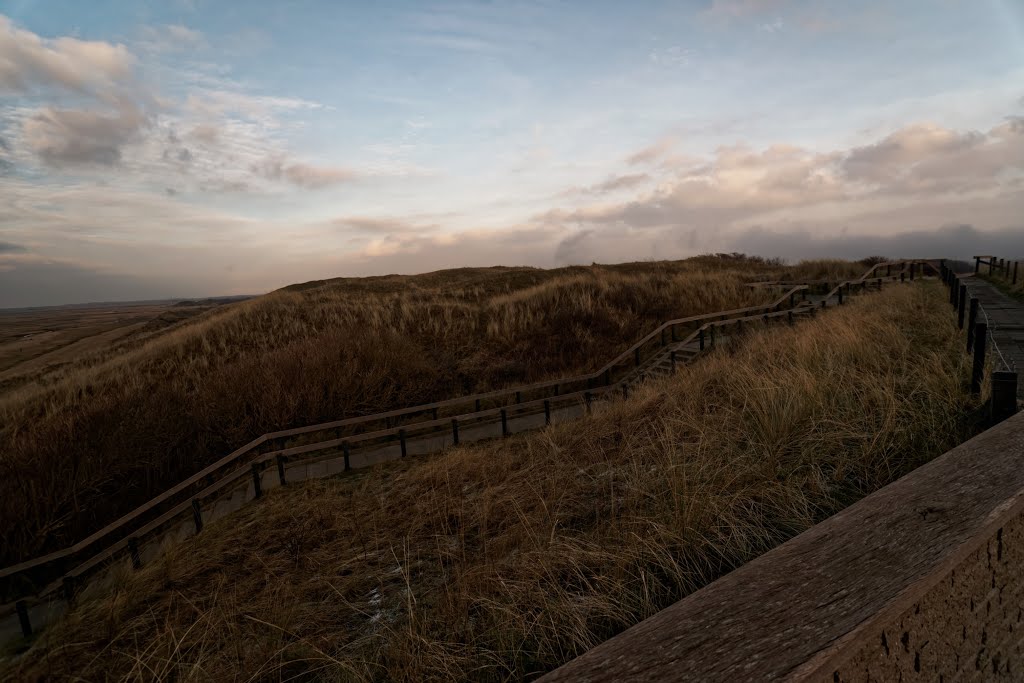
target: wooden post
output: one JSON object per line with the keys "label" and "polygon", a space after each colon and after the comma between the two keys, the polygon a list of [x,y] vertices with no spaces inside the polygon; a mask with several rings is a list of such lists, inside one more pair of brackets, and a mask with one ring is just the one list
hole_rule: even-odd
{"label": "wooden post", "polygon": [[666,344],[665,337],[665,331],[664,327],[661,331],[660,336],[660,344],[663,348]]}
{"label": "wooden post", "polygon": [[279,484],[284,487],[287,484],[285,468],[286,459],[285,456],[279,454],[276,457],[276,461],[277,469],[279,477]]}
{"label": "wooden post", "polygon": [[991,420],[992,424],[996,424],[1015,414],[1017,410],[1017,373],[1008,371],[995,371],[992,375]]}
{"label": "wooden post", "polygon": [[196,535],[202,532],[203,524],[202,512],[199,500],[194,497],[191,501],[195,531]]}
{"label": "wooden post", "polygon": [[887,264],[886,277],[892,276],[891,275],[891,264]]}
{"label": "wooden post", "polygon": [[261,497],[262,493],[261,480],[261,472],[259,463],[251,463],[251,471],[253,480],[254,492],[254,497],[257,498]]}
{"label": "wooden post", "polygon": [[73,606],[76,592],[75,577],[69,574],[63,577],[62,582],[62,590],[64,599],[69,605]]}
{"label": "wooden post", "polygon": [[26,600],[18,600],[15,605],[23,637],[27,639],[31,637],[33,633],[28,612]]}
{"label": "wooden post", "polygon": [[342,444],[344,464],[344,471],[351,471],[350,454],[350,447],[347,441]]}
{"label": "wooden post", "polygon": [[959,286],[958,303],[958,329],[964,329],[966,300],[967,296],[967,289],[966,285],[962,284]]}
{"label": "wooden post", "polygon": [[841,285],[837,291],[838,295],[838,304],[842,306],[844,302],[843,289]]}
{"label": "wooden post", "polygon": [[591,407],[592,400],[592,396],[589,391],[584,393],[584,397],[586,405],[586,410],[588,414],[591,412],[592,406]]}
{"label": "wooden post", "polygon": [[436,407],[432,409],[432,419],[436,421],[437,419],[438,421],[438,410]]}
{"label": "wooden post", "polygon": [[634,350],[634,356],[635,366],[639,366],[641,361],[640,360],[640,351],[639,347]]}
{"label": "wooden post", "polygon": [[407,456],[407,444],[406,433],[404,429],[400,429],[398,435],[399,435],[401,455],[403,458]]}
{"label": "wooden post", "polygon": [[623,401],[628,400],[628,387],[625,381],[622,385],[622,389]]}
{"label": "wooden post", "polygon": [[949,286],[950,291],[949,294],[949,301],[951,305],[955,308],[957,307],[957,296],[959,292],[959,288],[957,280],[954,275],[953,277],[951,274]]}
{"label": "wooden post", "polygon": [[1012,284],[1016,286],[1018,279],[1018,271],[1019,261],[1015,261],[1014,264],[1012,280]]}
{"label": "wooden post", "polygon": [[790,308],[794,307],[795,303],[795,292],[791,292],[789,298],[789,304]]}
{"label": "wooden post", "polygon": [[794,319],[792,310],[791,310],[787,312],[787,322],[791,327],[794,323]]}
{"label": "wooden post", "polygon": [[967,345],[966,347],[967,353],[972,353],[973,347],[974,333],[978,315],[979,302],[977,298],[971,298],[970,301],[967,328]]}
{"label": "wooden post", "polygon": [[453,437],[453,445],[459,445],[459,429],[458,422],[457,418],[452,418],[451,422]]}
{"label": "wooden post", "polygon": [[984,372],[986,347],[987,325],[984,323],[977,323],[975,327],[974,349],[971,382],[971,390],[975,395],[980,394]]}
{"label": "wooden post", "polygon": [[676,343],[677,339],[676,326],[674,324],[670,326],[671,334],[671,341]]}
{"label": "wooden post", "polygon": [[913,281],[915,277],[915,263],[911,262],[909,270],[909,281]]}
{"label": "wooden post", "polygon": [[882,289],[882,278],[878,278],[877,281],[877,287],[880,292]]}
{"label": "wooden post", "polygon": [[713,325],[709,327],[710,341],[710,345],[713,347],[715,343],[715,329],[716,329],[714,325]]}
{"label": "wooden post", "polygon": [[980,257],[975,257],[976,262],[975,269],[975,274],[978,274],[980,269]]}
{"label": "wooden post", "polygon": [[698,332],[698,336],[699,350],[702,351],[705,349],[705,337],[704,330],[702,327]]}
{"label": "wooden post", "polygon": [[676,355],[677,353],[674,349],[670,353],[670,368],[673,375],[676,371],[676,367],[677,359]]}
{"label": "wooden post", "polygon": [[545,399],[544,403],[545,425],[551,425],[551,407],[549,399]]}
{"label": "wooden post", "polygon": [[994,271],[994,267],[996,259],[994,256],[989,256],[989,263],[988,261],[989,269],[989,273],[990,277],[992,275]]}
{"label": "wooden post", "polygon": [[605,385],[610,385],[611,383],[611,372],[610,368],[605,370],[605,377],[604,381]]}
{"label": "wooden post", "polygon": [[501,429],[503,437],[508,436],[507,411],[503,407],[500,412],[501,422]]}
{"label": "wooden post", "polygon": [[480,412],[481,410],[481,400],[476,398],[475,403],[475,412]]}
{"label": "wooden post", "polygon": [[138,545],[138,540],[134,537],[129,537],[127,541],[127,545],[133,569],[137,570],[141,568],[141,558]]}
{"label": "wooden post", "polygon": [[906,273],[903,271],[901,271],[900,274],[900,281],[901,283],[905,283],[906,279],[905,280]]}
{"label": "wooden post", "polygon": [[516,390],[515,395],[515,403],[517,404],[521,403],[521,392]]}

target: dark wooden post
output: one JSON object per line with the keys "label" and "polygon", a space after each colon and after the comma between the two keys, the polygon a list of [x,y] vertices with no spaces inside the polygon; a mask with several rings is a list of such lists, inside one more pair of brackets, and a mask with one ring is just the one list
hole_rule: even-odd
{"label": "dark wooden post", "polygon": [[261,478],[261,471],[260,464],[255,462],[251,464],[251,468],[254,490],[254,497],[258,498],[262,495]]}
{"label": "dark wooden post", "polygon": [[30,638],[33,634],[28,612],[26,600],[18,600],[15,605],[22,633],[24,638]]}
{"label": "dark wooden post", "polygon": [[970,302],[967,327],[967,345],[966,349],[969,354],[973,349],[973,343],[975,330],[978,314],[979,302],[977,298],[971,298]]}
{"label": "dark wooden post", "polygon": [[787,312],[787,322],[791,327],[794,323],[794,319],[792,310],[791,310]]}
{"label": "dark wooden post", "polygon": [[951,305],[955,308],[957,307],[957,296],[959,292],[959,288],[957,280],[954,276],[951,276],[949,286],[950,291],[949,294],[949,300]]}
{"label": "dark wooden post", "polygon": [[436,407],[432,409],[432,419],[436,421],[437,419],[438,421],[438,407],[437,409]]}
{"label": "dark wooden post", "polygon": [[891,264],[887,264],[886,277],[892,276],[891,275]]}
{"label": "dark wooden post", "polygon": [[838,295],[838,303],[839,305],[843,305],[844,301],[843,289],[841,285],[837,291]]}
{"label": "dark wooden post", "polygon": [[508,436],[507,411],[503,407],[500,412],[501,422],[501,429],[503,437]]}
{"label": "dark wooden post", "polygon": [[588,414],[591,412],[592,395],[589,391],[584,393],[584,397],[586,406],[586,410]]}
{"label": "dark wooden post", "polygon": [[69,574],[63,577],[62,582],[62,590],[64,599],[69,605],[73,605],[76,592],[76,584],[75,577]]}
{"label": "dark wooden post", "polygon": [[199,500],[194,497],[191,502],[195,532],[197,534],[201,533],[203,526],[203,522],[201,506]]}
{"label": "dark wooden post", "polygon": [[974,350],[971,383],[971,391],[975,394],[980,394],[984,372],[986,347],[987,325],[984,323],[977,323],[975,327]]}
{"label": "dark wooden post", "polygon": [[879,278],[877,280],[877,286],[879,291],[883,290],[882,289],[882,280],[883,279]]}
{"label": "dark wooden post", "polygon": [[675,326],[674,324],[670,326],[671,336],[671,341],[676,343],[677,339],[676,324]]}
{"label": "dark wooden post", "polygon": [[480,412],[481,410],[481,400],[476,398],[475,403],[475,407],[474,405],[475,412]]}
{"label": "dark wooden post", "polygon": [[915,263],[911,261],[909,271],[909,277],[910,281],[913,281],[915,277]]}
{"label": "dark wooden post", "polygon": [[350,447],[347,441],[342,444],[344,464],[344,471],[351,471],[350,454]]}
{"label": "dark wooden post", "polygon": [[625,381],[622,385],[622,391],[623,401],[628,400],[628,387]]}
{"label": "dark wooden post", "polygon": [[794,307],[795,303],[795,292],[791,292],[789,298],[789,305],[791,308]]}
{"label": "dark wooden post", "polygon": [[713,347],[715,343],[715,331],[716,327],[713,325],[709,327],[710,345]]}
{"label": "dark wooden post", "polygon": [[453,445],[459,445],[459,427],[457,418],[452,418],[451,422],[453,437]]}
{"label": "dark wooden post", "polygon": [[677,351],[673,350],[670,353],[670,368],[672,373],[674,374],[676,370],[677,357],[676,356]]}
{"label": "dark wooden post", "polygon": [[665,335],[665,330],[663,327],[660,333],[660,344],[663,348],[666,344]]}
{"label": "dark wooden post", "polygon": [[141,568],[141,558],[138,544],[138,540],[134,537],[129,537],[127,541],[127,545],[133,569],[137,570]]}
{"label": "dark wooden post", "polygon": [[605,370],[605,377],[604,381],[605,385],[610,385],[611,383],[611,372],[610,368]]}
{"label": "dark wooden post", "polygon": [[635,366],[639,366],[641,361],[640,360],[640,351],[639,347],[634,350],[634,356]]}
{"label": "dark wooden post", "polygon": [[545,399],[544,403],[545,425],[551,425],[551,407],[549,399]]}
{"label": "dark wooden post", "polygon": [[975,257],[976,262],[975,269],[975,274],[978,274],[980,270],[980,257]]}
{"label": "dark wooden post", "polygon": [[903,271],[901,271],[900,274],[900,281],[901,283],[905,283],[906,279],[905,280],[906,273]]}
{"label": "dark wooden post", "polygon": [[698,332],[698,338],[699,350],[702,351],[705,349],[705,337],[704,330],[702,327]]}
{"label": "dark wooden post", "polygon": [[994,256],[989,256],[989,263],[988,261],[989,269],[989,275],[992,275],[994,271],[994,267],[996,259]]}
{"label": "dark wooden post", "polygon": [[1012,284],[1016,286],[1018,279],[1018,271],[1019,261],[1015,261],[1014,264],[1012,280]]}
{"label": "dark wooden post", "polygon": [[400,429],[398,434],[399,436],[401,456],[403,458],[407,456],[407,444],[406,433],[404,429]]}
{"label": "dark wooden post", "polygon": [[1015,414],[1017,410],[1017,373],[1008,371],[994,371],[992,376],[991,417],[992,424],[996,424]]}
{"label": "dark wooden post", "polygon": [[964,329],[966,301],[967,295],[967,288],[965,284],[959,285],[958,302],[958,329]]}

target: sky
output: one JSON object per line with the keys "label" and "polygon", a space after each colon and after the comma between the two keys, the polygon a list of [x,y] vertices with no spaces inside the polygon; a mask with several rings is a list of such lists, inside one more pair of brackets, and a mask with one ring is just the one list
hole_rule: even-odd
{"label": "sky", "polygon": [[737,251],[795,259],[825,256],[965,256],[990,250],[1024,257],[1024,3],[1020,0],[861,0],[709,0],[686,2],[502,2],[482,3],[176,0],[0,0],[0,307],[264,292],[287,284],[330,277],[423,272],[462,266],[567,264],[677,258],[708,252]]}

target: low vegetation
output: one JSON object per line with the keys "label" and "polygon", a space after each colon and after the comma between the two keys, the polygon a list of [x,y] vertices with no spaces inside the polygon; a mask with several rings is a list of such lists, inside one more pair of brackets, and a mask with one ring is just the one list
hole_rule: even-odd
{"label": "low vegetation", "polygon": [[262,433],[372,413],[594,369],[665,319],[763,303],[778,293],[744,286],[759,277],[847,277],[864,271],[863,263],[816,261],[792,266],[733,254],[680,261],[555,269],[511,268],[461,269],[421,275],[329,280],[296,285],[253,300],[224,306],[163,329],[154,329],[95,352],[61,369],[18,378],[0,396],[0,566],[65,546],[85,536]]}
{"label": "low vegetation", "polygon": [[601,403],[593,417],[510,439],[463,447],[342,477],[278,489],[134,574],[128,572],[112,593],[84,600],[1,676],[30,681],[59,678],[133,680],[243,679],[252,680],[515,680],[550,670],[955,445],[967,437],[971,399],[964,392],[967,360],[940,284],[918,282],[871,294],[793,327],[759,331],[662,381],[647,384],[626,402]]}

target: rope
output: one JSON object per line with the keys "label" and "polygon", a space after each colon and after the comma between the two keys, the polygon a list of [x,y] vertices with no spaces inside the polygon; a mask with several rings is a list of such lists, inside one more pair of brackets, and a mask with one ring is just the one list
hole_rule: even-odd
{"label": "rope", "polygon": [[987,336],[989,342],[1001,361],[1002,367],[1010,371],[1016,371],[1015,364],[1008,363],[1003,355],[1001,350],[996,342],[995,335],[997,328],[990,320],[983,307],[979,304],[978,308],[981,312],[985,319],[986,325],[989,331]]}

